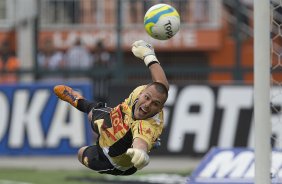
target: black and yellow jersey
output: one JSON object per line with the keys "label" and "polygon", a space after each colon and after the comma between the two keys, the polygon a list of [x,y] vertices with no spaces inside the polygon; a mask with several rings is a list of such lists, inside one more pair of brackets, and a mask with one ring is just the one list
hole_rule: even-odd
{"label": "black and yellow jersey", "polygon": [[145,89],[146,85],[144,85],[136,88],[125,101],[112,109],[110,113],[111,124],[110,126],[105,124],[103,119],[96,120],[95,122],[98,126],[98,130],[100,135],[98,142],[104,153],[115,167],[120,170],[126,170],[132,167],[131,158],[125,154],[128,148],[130,148],[134,139],[138,137],[144,140],[148,143],[148,150],[151,150],[157,138],[161,135],[163,127],[163,111],[148,119],[144,120],[134,120],[133,116],[133,112],[134,106],[138,100],[138,95]]}

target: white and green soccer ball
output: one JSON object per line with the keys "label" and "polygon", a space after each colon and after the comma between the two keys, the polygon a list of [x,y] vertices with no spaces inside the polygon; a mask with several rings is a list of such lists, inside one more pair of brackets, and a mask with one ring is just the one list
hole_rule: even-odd
{"label": "white and green soccer ball", "polygon": [[171,38],[179,31],[180,27],[180,18],[179,14],[175,8],[170,5],[166,4],[157,4],[153,6],[146,12],[146,13],[144,17],[144,26],[147,33],[152,37],[159,40],[167,40]]}

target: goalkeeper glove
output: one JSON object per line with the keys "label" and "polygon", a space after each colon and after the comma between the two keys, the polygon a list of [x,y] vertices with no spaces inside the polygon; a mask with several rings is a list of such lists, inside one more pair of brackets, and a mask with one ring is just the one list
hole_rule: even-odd
{"label": "goalkeeper glove", "polygon": [[148,165],[149,161],[149,157],[147,153],[143,150],[134,148],[129,148],[126,153],[128,155],[131,157],[131,162],[134,164],[134,168],[135,167],[139,170],[143,168],[147,165]]}
{"label": "goalkeeper glove", "polygon": [[154,63],[158,63],[160,64],[157,58],[156,57],[153,46],[150,44],[142,40],[138,40],[140,41],[135,41],[132,45],[132,51],[135,56],[143,60],[147,67]]}

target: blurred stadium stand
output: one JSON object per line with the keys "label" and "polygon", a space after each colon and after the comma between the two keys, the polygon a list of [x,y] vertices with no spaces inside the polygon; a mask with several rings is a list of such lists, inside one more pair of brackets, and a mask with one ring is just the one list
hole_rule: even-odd
{"label": "blurred stadium stand", "polygon": [[[158,57],[164,67],[170,82],[176,84],[199,83],[231,84],[238,83],[253,83],[253,37],[252,33],[253,21],[253,12],[252,5],[249,1],[243,0],[160,0],[149,1],[143,0],[138,1],[132,0],[33,0],[24,1],[26,5],[20,4],[18,0],[0,0],[0,44],[8,40],[11,46],[11,50],[17,54],[21,67],[16,72],[20,80],[24,80],[27,73],[33,81],[54,79],[66,81],[75,79],[92,81],[100,87],[96,93],[98,98],[106,98],[108,93],[108,83],[127,83],[140,84],[149,81],[150,77],[146,68],[141,66],[130,50],[131,43],[138,39],[143,39],[153,43]],[[182,23],[180,32],[172,39],[164,42],[151,39],[145,32],[143,26],[143,17],[147,9],[155,3],[170,3],[179,11]],[[88,64],[81,63],[81,56],[77,56],[77,65],[71,67],[66,56],[77,40],[81,41],[84,52],[91,59]],[[27,54],[21,52],[27,45],[31,45],[31,52]],[[21,11],[28,12],[28,4],[33,6],[32,13],[22,13]],[[31,33],[27,34],[26,27],[30,28]],[[1,73],[11,72],[15,71],[1,70]],[[27,35],[33,35],[27,40]]]}

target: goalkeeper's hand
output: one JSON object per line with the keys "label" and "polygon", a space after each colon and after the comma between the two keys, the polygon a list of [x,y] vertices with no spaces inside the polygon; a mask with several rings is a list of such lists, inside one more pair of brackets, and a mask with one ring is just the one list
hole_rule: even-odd
{"label": "goalkeeper's hand", "polygon": [[138,40],[140,41],[135,41],[132,45],[132,51],[135,56],[143,60],[147,67],[154,63],[159,63],[158,59],[156,57],[153,46],[150,44],[142,40]]}
{"label": "goalkeeper's hand", "polygon": [[131,161],[134,165],[134,167],[135,167],[139,170],[143,168],[147,165],[149,164],[149,160],[150,160],[148,155],[144,150],[133,148],[129,148],[126,153],[128,155],[131,157]]}

